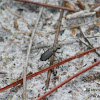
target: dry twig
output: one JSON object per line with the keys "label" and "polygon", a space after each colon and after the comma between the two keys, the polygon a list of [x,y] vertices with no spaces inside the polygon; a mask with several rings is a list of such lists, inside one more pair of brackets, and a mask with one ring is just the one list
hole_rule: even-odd
{"label": "dry twig", "polygon": [[91,16],[96,14],[96,12],[91,12],[88,10],[82,10],[84,11],[77,12],[66,16],[66,19],[70,20],[68,19],[73,19],[83,17]]}
{"label": "dry twig", "polygon": [[[93,48],[95,48],[93,46],[85,36],[80,26],[80,29],[81,33],[80,33],[88,44],[88,47],[92,49]],[[95,52],[100,58],[100,54],[96,51]],[[85,45],[86,45],[86,44],[85,43]]]}
{"label": "dry twig", "polygon": [[66,10],[76,12],[78,10],[69,8],[64,7],[60,7],[60,6],[53,5],[42,3],[32,1],[26,0],[14,0],[17,1],[27,3],[38,5],[40,6],[49,7],[53,8]]}
{"label": "dry twig", "polygon": [[88,22],[80,24],[70,26],[69,28],[77,28],[81,26],[87,25],[96,21],[100,19],[100,16],[99,18],[95,18],[97,19],[90,21],[92,22]]}
{"label": "dry twig", "polygon": [[[60,14],[60,16],[58,26],[57,32],[55,36],[54,45],[52,46],[56,46],[58,42],[58,38],[60,30],[61,23],[63,15],[64,10],[62,10]],[[48,72],[46,84],[46,88],[50,87],[49,86],[49,83],[51,75],[52,70],[49,70]],[[50,65],[52,65],[54,61],[54,56],[51,57]],[[66,2],[62,2],[63,7],[64,5],[64,3]]]}
{"label": "dry twig", "polygon": [[[35,32],[36,32],[40,18],[42,14],[43,8],[43,6],[40,10],[38,19],[37,19],[35,27],[33,31],[32,32],[32,33],[29,46],[27,52],[26,62],[23,73],[24,73],[23,78],[23,99],[26,100],[27,100],[26,91],[26,77],[28,64],[29,58],[30,53],[33,40]],[[46,0],[45,1],[46,3]]]}
{"label": "dry twig", "polygon": [[90,10],[92,10],[100,6],[100,3],[97,4],[90,8]]}

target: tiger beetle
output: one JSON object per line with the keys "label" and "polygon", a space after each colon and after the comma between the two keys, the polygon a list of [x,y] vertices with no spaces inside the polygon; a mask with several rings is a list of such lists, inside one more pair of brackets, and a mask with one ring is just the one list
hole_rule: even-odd
{"label": "tiger beetle", "polygon": [[51,57],[53,55],[54,55],[58,48],[59,49],[60,49],[60,45],[53,47],[50,48],[41,55],[40,59],[41,61],[45,61]]}

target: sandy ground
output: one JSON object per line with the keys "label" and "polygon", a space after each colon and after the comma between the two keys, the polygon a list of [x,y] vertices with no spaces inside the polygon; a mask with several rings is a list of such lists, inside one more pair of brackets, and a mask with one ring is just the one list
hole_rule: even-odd
{"label": "sandy ground", "polygon": [[[37,20],[39,11],[41,7],[36,6],[34,5],[26,4],[9,0],[0,0],[0,55],[0,72],[3,72],[7,74],[0,74],[0,88],[1,88],[15,81],[23,76],[23,68],[25,65],[28,45],[29,45],[31,35],[31,31],[33,31]],[[100,46],[100,24],[96,21],[95,21],[91,23],[91,21],[97,19],[96,15],[80,18],[76,18],[72,20],[66,20],[65,17],[67,14],[71,14],[66,11],[64,11],[61,28],[62,30],[59,36],[58,43],[66,43],[66,45],[62,45],[60,49],[56,51],[61,53],[55,53],[55,63],[59,61],[63,60],[81,52],[88,50],[88,47],[82,43],[76,41],[81,37],[81,38],[84,42],[84,40],[80,35],[80,31],[78,28],[76,31],[74,35],[73,35],[71,30],[69,29],[71,28],[63,28],[65,27],[69,27],[72,25],[84,23],[89,22],[89,23],[90,24],[81,26],[81,28],[86,37],[90,37],[91,38],[87,38],[94,47]],[[59,87],[58,91],[54,92],[48,96],[48,100],[100,100],[100,77],[99,78],[95,78],[97,73],[100,75],[100,65],[99,65],[95,67],[76,78],[71,81],[60,88]],[[40,45],[48,45],[52,46],[54,41],[56,30],[57,27],[60,14],[60,10],[53,9],[49,8],[44,8],[37,30],[34,36],[32,48],[33,47]],[[70,76],[74,74],[80,70],[90,65],[95,61],[100,59],[96,53],[91,53],[87,55],[69,62],[64,64],[58,68],[57,68],[53,71],[57,73],[57,77],[56,84],[60,83]],[[36,100],[37,97],[44,94],[45,92],[50,90],[54,85],[54,73],[52,73],[50,83],[49,89],[45,91],[45,82],[44,82],[47,78],[47,72],[46,72],[41,75],[39,75],[27,81],[27,100]],[[39,71],[39,69],[42,69],[48,67],[50,62],[50,58],[46,61],[40,61],[41,54],[42,54],[48,49],[46,48],[41,48],[39,49],[32,49],[31,52],[29,60],[28,72],[32,72],[33,73]],[[0,100],[22,100],[22,94],[23,90],[22,86],[16,89],[9,89],[4,92],[0,93]],[[59,0],[49,0],[49,4],[59,5],[60,4]],[[86,9],[90,8],[87,4],[88,1],[91,4],[97,2],[94,0],[82,0],[85,1]],[[86,30],[92,25],[94,25],[94,28],[88,33]],[[34,0],[32,1],[43,2],[43,0]],[[71,0],[74,2],[77,0]],[[96,51],[100,53],[100,50]],[[77,6],[75,8],[79,9]],[[100,11],[100,6],[97,10],[99,9]],[[98,21],[100,22],[100,18]]]}

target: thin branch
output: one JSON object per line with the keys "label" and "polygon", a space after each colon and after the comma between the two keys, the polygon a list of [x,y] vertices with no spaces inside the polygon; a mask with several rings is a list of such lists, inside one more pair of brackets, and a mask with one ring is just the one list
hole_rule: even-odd
{"label": "thin branch", "polygon": [[[93,46],[85,36],[81,28],[80,26],[80,28],[81,34],[85,40],[89,45],[88,47],[92,49],[93,48],[95,48]],[[100,54],[96,51],[95,52],[100,58]]]}
{"label": "thin branch", "polygon": [[65,7],[62,7],[54,5],[53,5],[42,3],[32,1],[24,0],[14,0],[17,1],[27,3],[38,5],[40,6],[49,7],[53,8],[66,10],[76,12],[78,10],[69,8]]}
{"label": "thin branch", "polygon": [[100,6],[100,3],[99,3],[94,6],[89,9],[92,10]]}
{"label": "thin branch", "polygon": [[[56,46],[58,42],[58,38],[60,30],[60,28],[62,20],[64,10],[62,10],[60,14],[60,16],[58,26],[57,32],[55,36],[54,45],[52,46]],[[48,89],[51,75],[52,70],[49,70],[47,75],[46,88]],[[50,61],[50,65],[52,65],[54,61],[54,56],[52,56]],[[63,7],[65,2],[63,1],[62,1],[62,2]]]}
{"label": "thin branch", "polygon": [[100,36],[93,36],[89,37],[85,37],[88,38],[95,38],[100,37]]}
{"label": "thin branch", "polygon": [[[35,33],[37,29],[39,21],[43,11],[43,6],[40,10],[38,19],[37,19],[35,27],[33,31],[32,32],[32,33],[29,46],[27,52],[26,62],[23,73],[24,73],[23,78],[23,100],[27,100],[26,91],[26,77],[28,64],[29,58],[30,53],[31,49],[34,36]],[[45,1],[46,3],[46,0]]]}
{"label": "thin branch", "polygon": [[91,12],[88,10],[83,10],[72,14],[70,14],[64,17],[68,20],[70,19],[71,20],[72,19],[79,18],[83,17],[92,16],[96,14],[96,12]]}
{"label": "thin branch", "polygon": [[79,38],[80,42],[81,42],[87,46],[87,47],[91,48],[91,46],[87,44]]}
{"label": "thin branch", "polygon": [[96,18],[96,19],[89,22],[84,23],[80,24],[72,25],[70,27],[68,26],[69,27],[64,27],[64,29],[69,28],[77,28],[81,26],[87,25],[96,21],[100,19],[100,17]]}

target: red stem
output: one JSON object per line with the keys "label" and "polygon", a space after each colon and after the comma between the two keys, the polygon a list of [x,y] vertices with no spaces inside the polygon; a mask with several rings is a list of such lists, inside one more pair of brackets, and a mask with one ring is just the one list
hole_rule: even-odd
{"label": "red stem", "polygon": [[92,10],[100,6],[100,3],[99,3],[94,6],[89,9]]}
{"label": "red stem", "polygon": [[76,12],[78,10],[69,8],[64,7],[60,7],[60,6],[53,5],[42,3],[32,1],[24,0],[14,0],[17,1],[27,3],[33,4],[46,7],[50,7],[53,8],[66,10]]}
{"label": "red stem", "polygon": [[[67,62],[80,57],[85,55],[91,52],[93,52],[97,49],[100,49],[100,47],[95,47],[97,48],[94,48],[79,54],[71,57],[62,61],[48,67],[39,71],[29,75],[28,74],[26,78],[27,80],[32,78],[33,77],[38,75],[49,70],[59,66],[60,65],[61,65]],[[21,79],[6,86],[0,89],[0,93],[1,92],[8,89],[9,88],[10,88],[17,85],[21,83],[23,83],[23,78]]]}
{"label": "red stem", "polygon": [[69,81],[83,73],[92,68],[95,66],[98,66],[96,65],[100,64],[100,60],[94,63],[88,67],[80,71],[74,75],[70,77],[55,87],[43,95],[38,98],[37,100],[41,100],[46,97],[46,96],[50,94],[54,91],[61,87],[62,86],[66,83],[69,82]]}

